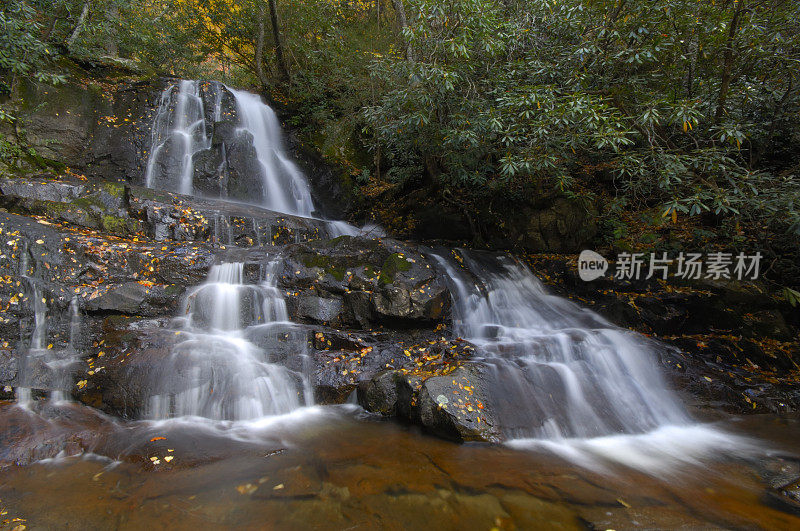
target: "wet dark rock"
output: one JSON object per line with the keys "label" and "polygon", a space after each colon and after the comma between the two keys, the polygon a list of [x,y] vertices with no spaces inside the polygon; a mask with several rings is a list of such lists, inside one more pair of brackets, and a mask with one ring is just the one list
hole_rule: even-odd
{"label": "wet dark rock", "polygon": [[596,221],[597,217],[595,209],[565,197],[553,196],[538,198],[535,205],[520,209],[516,217],[513,212],[509,212],[509,219],[506,223],[509,234],[508,238],[516,243],[516,247],[536,252],[577,252],[591,242],[597,232]]}
{"label": "wet dark rock", "polygon": [[95,347],[87,361],[82,378],[84,385],[74,388],[73,395],[82,403],[118,417],[130,419],[142,418],[146,410],[151,382],[158,378],[161,365],[181,338],[168,327],[169,321],[164,319],[158,321],[119,317],[109,317],[95,324],[95,336],[103,339],[103,345]]}
{"label": "wet dark rock", "polygon": [[[290,298],[311,296],[341,300],[342,314],[341,319],[345,324],[364,327],[375,324],[397,327],[426,327],[443,320],[449,307],[449,294],[442,279],[424,255],[413,245],[388,239],[369,239],[344,236],[331,240],[290,246],[286,249],[280,275],[280,284],[290,292]],[[294,316],[301,319],[307,317],[299,313],[300,304],[293,303]]]}
{"label": "wet dark rock", "polygon": [[0,205],[18,214],[45,216],[54,220],[92,229],[102,230],[107,233],[123,236],[136,234],[142,230],[140,221],[130,218],[127,209],[127,191],[123,185],[112,183],[92,184],[69,178],[56,180],[47,176],[32,179],[18,178],[0,180]]}
{"label": "wet dark rock", "polygon": [[193,183],[196,193],[205,196],[218,197],[226,195],[227,181],[227,170],[224,164],[224,160],[219,150],[213,149],[199,151],[193,155],[193,162],[194,170]]}
{"label": "wet dark rock", "polygon": [[102,415],[90,409],[71,406],[58,407],[43,402],[34,404],[29,411],[10,403],[0,403],[0,468],[11,465],[24,466],[42,459],[53,458],[59,455],[77,455],[91,450],[114,429],[113,423]]}
{"label": "wet dark rock", "polygon": [[162,285],[145,285],[132,281],[116,285],[108,286],[106,291],[98,297],[88,300],[84,305],[84,309],[89,312],[110,312],[144,316],[156,316],[175,313],[184,290]]}
{"label": "wet dark rock", "polygon": [[782,456],[777,456],[759,463],[759,472],[766,484],[766,488],[763,498],[766,504],[780,510],[791,514],[800,515],[800,462],[796,457]]}
{"label": "wet dark rock", "polygon": [[111,239],[96,233],[87,233],[53,225],[45,221],[36,222],[27,217],[0,213],[0,228],[8,236],[4,254],[0,255],[0,273],[14,279],[11,285],[0,285],[0,293],[8,296],[12,315],[30,317],[32,313],[30,286],[34,284],[40,289],[50,312],[55,308],[63,314],[71,299],[77,298],[81,311],[127,313],[149,315],[171,315],[187,286],[196,284],[205,278],[213,257],[207,247],[178,248],[173,244],[167,245]]}
{"label": "wet dark rock", "polygon": [[34,146],[38,157],[64,163],[71,163],[77,165],[86,158],[86,146],[90,144],[101,117],[110,115],[114,112],[113,105],[103,97],[103,89],[98,85],[85,85],[72,80],[57,86],[36,82],[27,77],[22,77],[18,86],[19,94],[18,101],[24,102],[18,116],[25,122],[26,141]]}
{"label": "wet dark rock", "polygon": [[143,185],[146,172],[146,166],[152,142],[151,127],[152,119],[160,103],[161,92],[172,80],[162,78],[140,82],[132,82],[121,81],[113,85],[110,96],[111,108],[98,107],[95,112],[96,124],[90,132],[90,141],[85,144],[83,156],[76,159],[67,159],[68,163],[83,169],[87,175],[99,177],[103,179],[130,183],[134,185]]}
{"label": "wet dark rock", "polygon": [[226,151],[226,166],[228,174],[228,186],[227,193],[228,197],[249,202],[259,202],[264,196],[264,192],[261,165],[257,158],[252,135],[246,131],[242,131],[225,143]]}
{"label": "wet dark rock", "polygon": [[366,410],[380,414],[384,416],[398,416],[398,387],[403,385],[403,378],[401,372],[393,370],[388,370],[381,372],[369,380],[364,381],[358,388],[358,401]]}
{"label": "wet dark rock", "polygon": [[223,145],[231,143],[231,140],[236,136],[237,123],[232,120],[226,120],[213,123],[212,141],[211,142],[212,147],[217,148]]}
{"label": "wet dark rock", "polygon": [[0,351],[0,386],[9,386],[15,381],[18,373],[18,365],[19,367],[18,359],[12,354],[12,350],[7,348],[2,348]]}
{"label": "wet dark rock", "polygon": [[305,320],[309,320],[318,323],[330,323],[338,321],[342,310],[342,300],[334,298],[325,298],[314,296],[305,296],[297,298],[297,307],[296,311],[298,316]]}
{"label": "wet dark rock", "polygon": [[40,176],[36,178],[12,178],[0,180],[0,205],[17,214],[45,216],[49,219],[118,236],[145,236],[161,241],[170,239],[180,241],[213,241],[219,244],[248,246],[282,244],[317,239],[325,234],[324,222],[277,213],[254,206],[211,199],[204,199],[106,182],[90,183],[67,177]]}
{"label": "wet dark rock", "polygon": [[130,216],[143,221],[147,236],[158,241],[170,240],[183,241],[211,241],[219,244],[243,246],[276,245],[317,239],[325,234],[324,222],[273,212],[256,206],[213,199],[206,199],[132,187],[130,191]]}
{"label": "wet dark rock", "polygon": [[475,441],[495,442],[501,439],[499,422],[491,416],[490,391],[486,389],[481,366],[476,364],[465,364],[439,375],[415,371],[393,370],[382,371],[369,380],[362,381],[358,388],[358,401],[365,409],[382,415],[403,417],[421,426],[430,433],[456,442]]}
{"label": "wet dark rock", "polygon": [[423,382],[418,393],[417,405],[420,424],[429,431],[442,437],[458,441],[482,441],[497,442],[500,437],[500,427],[497,419],[493,419],[489,405],[490,393],[503,392],[497,389],[485,389],[481,365],[469,364],[460,367],[448,375],[428,378]]}

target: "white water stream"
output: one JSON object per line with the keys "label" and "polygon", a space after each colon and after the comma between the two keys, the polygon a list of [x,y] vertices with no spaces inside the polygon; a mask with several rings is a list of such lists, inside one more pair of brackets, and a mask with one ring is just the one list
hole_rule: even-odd
{"label": "white water stream", "polygon": [[[215,420],[250,420],[272,415],[283,414],[313,402],[305,364],[305,332],[289,321],[284,299],[276,286],[274,271],[278,264],[276,259],[265,266],[260,284],[249,284],[244,281],[244,263],[224,263],[211,267],[207,281],[189,292],[184,301],[185,313],[180,319],[179,341],[166,361],[160,365],[158,378],[152,388],[147,416],[152,419],[192,416]],[[298,370],[290,370],[291,363],[278,364],[275,359],[281,350],[291,352]]]}
{"label": "white water stream", "polygon": [[[315,207],[307,178],[285,150],[281,125],[273,109],[266,105],[258,95],[241,90],[232,89],[216,82],[208,83],[214,96],[214,110],[210,113],[206,112],[199,81],[183,80],[167,87],[161,95],[160,104],[155,116],[151,136],[151,147],[145,173],[145,183],[147,187],[191,195],[196,193],[194,182],[194,158],[197,153],[212,148],[213,125],[221,119],[223,94],[226,90],[234,97],[236,109],[236,133],[251,137],[261,175],[262,191],[254,190],[251,196],[237,199],[281,213],[315,219]],[[383,231],[375,225],[368,225],[361,229],[343,221],[324,220],[330,236],[369,234],[375,236],[384,236]],[[221,145],[222,166],[226,165],[224,145]],[[207,123],[209,118],[216,122]]]}
{"label": "white water stream", "polygon": [[598,315],[563,298],[549,294],[539,280],[525,267],[507,256],[484,255],[462,251],[457,254],[460,260],[444,255],[434,255],[448,277],[454,305],[453,316],[454,332],[478,346],[488,372],[487,383],[497,415],[502,421],[503,433],[512,446],[545,448],[587,465],[597,464],[598,457],[647,470],[690,462],[710,454],[739,453],[750,444],[709,426],[694,423],[678,397],[667,385],[657,365],[659,344],[636,333],[613,326]]}

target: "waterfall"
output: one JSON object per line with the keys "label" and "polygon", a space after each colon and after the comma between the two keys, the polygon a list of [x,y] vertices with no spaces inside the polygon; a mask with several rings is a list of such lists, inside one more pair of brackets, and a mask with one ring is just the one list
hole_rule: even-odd
{"label": "waterfall", "polygon": [[17,400],[19,404],[26,405],[32,402],[32,389],[35,379],[34,372],[37,368],[37,360],[41,359],[46,353],[47,315],[47,307],[43,299],[42,292],[31,277],[23,274],[28,286],[28,293],[33,309],[34,317],[33,330],[31,338],[21,363],[21,369],[19,377],[19,385],[17,389]]}
{"label": "waterfall", "polygon": [[[235,198],[279,212],[307,217],[311,216],[314,206],[305,176],[292,161],[284,149],[280,124],[273,110],[261,101],[259,96],[244,91],[231,89],[215,82],[208,83],[208,91],[213,94],[213,112],[206,113],[199,81],[182,80],[176,85],[171,85],[163,91],[151,132],[151,149],[146,167],[145,186],[185,194],[194,194],[196,186],[194,180],[196,154],[212,148],[212,136],[215,124],[223,124],[223,95],[227,91],[235,102],[235,135],[241,138],[250,136],[258,166],[261,193],[250,189],[248,196]],[[225,143],[220,143],[218,173],[224,174],[227,162]],[[227,197],[227,190],[221,189],[220,196]]]}
{"label": "waterfall", "polygon": [[244,263],[223,263],[212,267],[205,282],[188,293],[185,300],[185,312],[181,319],[180,341],[160,369],[160,376],[152,389],[147,416],[156,419],[190,416],[219,420],[244,420],[285,413],[313,402],[306,371],[308,366],[305,360],[305,332],[289,321],[285,301],[276,286],[277,280],[274,272],[279,262],[275,259],[264,268],[262,281],[259,285],[245,283]]}
{"label": "waterfall", "polygon": [[[257,205],[276,212],[315,219],[315,207],[307,178],[286,150],[280,123],[275,112],[255,94],[230,88],[217,82],[201,82],[194,80],[183,80],[164,89],[151,128],[151,146],[144,177],[146,187],[190,195],[209,195]],[[364,235],[379,237],[384,235],[383,231],[373,224],[360,229],[343,221],[320,220],[325,221],[330,237]],[[198,174],[210,171],[214,175],[204,183],[197,182]],[[199,160],[205,161],[214,169],[198,168]],[[232,152],[239,153],[235,161],[231,160]]]}
{"label": "waterfall", "polygon": [[264,197],[259,203],[270,210],[307,217],[311,215],[314,208],[308,183],[305,177],[286,152],[283,146],[281,126],[274,111],[270,107],[263,103],[258,95],[239,90],[228,89],[235,98],[240,129],[253,135],[253,142],[262,174]]}
{"label": "waterfall", "polygon": [[[44,356],[46,350],[45,346],[47,333],[47,307],[42,292],[35,279],[35,266],[30,266],[30,256],[26,244],[20,254],[19,275],[25,282],[27,289],[26,296],[30,302],[34,317],[33,328],[29,342],[20,363],[19,384],[17,388],[17,402],[25,407],[32,402],[32,390],[35,378],[34,372],[37,368],[37,361]],[[24,337],[26,331],[22,327],[20,336]]]}
{"label": "waterfall", "polygon": [[77,297],[73,297],[70,302],[68,311],[69,317],[69,339],[66,348],[54,355],[45,363],[51,372],[53,381],[50,397],[52,401],[65,401],[69,400],[70,393],[69,391],[73,383],[72,376],[72,368],[80,361],[76,347],[76,343],[81,332],[81,322]]}
{"label": "waterfall", "polygon": [[497,393],[497,406],[509,438],[589,438],[621,433],[631,434],[647,432],[662,426],[687,424],[689,419],[675,394],[669,390],[657,367],[655,344],[639,335],[613,326],[594,313],[559,297],[548,294],[541,283],[527,268],[507,257],[488,259],[461,251],[464,267],[441,256],[436,257],[449,278],[454,304],[454,327],[457,334],[477,345],[483,354]]}

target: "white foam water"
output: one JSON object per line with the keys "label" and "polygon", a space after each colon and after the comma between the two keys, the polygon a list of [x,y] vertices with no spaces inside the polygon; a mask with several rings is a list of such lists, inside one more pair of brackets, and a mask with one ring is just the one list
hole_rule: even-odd
{"label": "white foam water", "polygon": [[[250,135],[261,174],[262,192],[239,200],[285,214],[316,219],[316,210],[307,178],[286,150],[280,123],[274,110],[263,102],[259,95],[231,88],[216,82],[209,82],[207,91],[214,95],[214,109],[210,114],[206,111],[199,80],[182,80],[178,83],[168,86],[162,93],[151,131],[151,148],[145,170],[145,185],[150,188],[160,189],[183,194],[195,194],[194,179],[194,157],[198,152],[212,148],[213,123],[208,123],[209,118],[217,122],[221,119],[223,94],[226,90],[234,97],[236,109],[236,130],[238,135]],[[369,224],[360,228],[343,221],[325,220],[329,237],[348,236],[382,237],[386,234],[377,225]],[[225,165],[224,144],[222,158]]]}
{"label": "white foam water", "polygon": [[307,217],[311,216],[314,208],[309,186],[304,175],[285,151],[283,144],[281,126],[274,111],[267,105],[263,103],[259,96],[248,92],[228,88],[235,98],[240,129],[252,133],[257,158],[262,170],[264,197],[255,202],[271,210]]}
{"label": "white foam water", "polygon": [[155,419],[190,416],[218,420],[245,420],[286,413],[313,402],[304,362],[296,370],[290,369],[291,363],[277,363],[274,357],[281,346],[297,359],[304,360],[305,332],[289,321],[284,300],[276,286],[274,270],[278,263],[276,259],[266,266],[263,283],[249,284],[244,282],[243,263],[224,263],[212,267],[205,282],[188,293],[185,300],[185,314],[181,320],[183,327],[179,332],[181,340],[161,367],[149,399],[148,418]]}
{"label": "white foam water", "polygon": [[[156,188],[184,194],[193,194],[193,159],[194,154],[210,147],[211,139],[207,133],[203,101],[200,95],[199,81],[182,80],[176,85],[172,85],[163,91],[151,130],[151,148],[146,166],[145,185],[150,188]],[[175,168],[165,168],[158,164],[168,160],[178,161]],[[171,149],[175,153],[168,153]],[[173,104],[173,93],[175,100]]]}
{"label": "white foam water", "polygon": [[596,314],[562,298],[548,294],[541,282],[525,267],[511,258],[459,252],[457,258],[435,255],[448,277],[454,304],[453,315],[455,333],[478,346],[487,370],[493,405],[503,425],[504,435],[514,447],[547,449],[580,463],[598,465],[598,459],[623,463],[636,468],[651,470],[691,463],[714,454],[735,453],[751,447],[750,443],[707,425],[697,425],[686,412],[677,395],[669,389],[657,365],[658,344],[633,332],[615,327]]}

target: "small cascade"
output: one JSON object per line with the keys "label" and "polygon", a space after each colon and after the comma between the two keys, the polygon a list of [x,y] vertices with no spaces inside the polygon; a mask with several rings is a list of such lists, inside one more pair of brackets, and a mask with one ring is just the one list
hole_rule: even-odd
{"label": "small cascade", "polygon": [[32,278],[26,275],[22,277],[27,281],[28,295],[33,308],[34,318],[33,329],[25,355],[22,361],[19,379],[20,384],[17,388],[17,402],[23,405],[31,403],[34,384],[36,367],[38,363],[46,354],[47,316],[47,308],[41,291]]}
{"label": "small cascade", "polygon": [[23,405],[32,403],[32,389],[49,389],[48,397],[51,402],[67,401],[73,384],[72,372],[79,359],[75,345],[80,335],[81,325],[77,298],[72,299],[69,306],[69,341],[64,349],[53,349],[51,345],[47,345],[48,317],[48,310],[44,294],[34,278],[26,276],[28,297],[31,302],[34,318],[33,329],[29,343],[21,363],[20,384],[17,389],[17,402]]}
{"label": "small cascade", "polygon": [[[47,307],[42,292],[35,279],[35,266],[31,267],[28,247],[24,246],[20,254],[19,274],[25,282],[27,298],[30,302],[34,317],[33,328],[25,353],[20,363],[19,382],[17,389],[17,402],[25,407],[32,402],[32,388],[34,388],[35,374],[37,363],[45,354],[46,350],[47,322]],[[25,337],[27,332],[24,326],[21,330],[21,337]]]}
{"label": "small cascade", "polygon": [[233,228],[231,225],[227,216],[219,215],[215,215],[214,220],[214,230],[213,241],[218,244],[222,244],[229,245],[233,243]]}
{"label": "small cascade", "polygon": [[360,228],[344,221],[328,221],[327,228],[329,236],[333,238],[341,236],[360,236],[370,238],[381,238],[387,236],[386,232],[377,224],[369,223]]}
{"label": "small cascade", "polygon": [[637,434],[672,425],[684,425],[690,422],[678,399],[667,387],[658,369],[654,344],[637,334],[613,326],[594,313],[559,297],[548,294],[541,283],[527,268],[508,257],[486,257],[461,251],[458,260],[436,256],[449,279],[454,305],[454,327],[457,334],[478,346],[488,367],[499,416],[503,419],[507,437],[540,439],[589,438],[618,434]]}
{"label": "small cascade", "polygon": [[209,148],[211,140],[207,134],[205,113],[198,81],[182,80],[176,85],[168,87],[162,94],[160,105],[155,117],[151,135],[151,150],[146,168],[145,185],[150,188],[156,188],[184,194],[193,194],[194,154]]}
{"label": "small cascade", "polygon": [[286,413],[313,402],[306,371],[307,362],[303,360],[306,346],[305,332],[289,321],[284,299],[276,286],[277,280],[274,271],[278,264],[277,260],[267,264],[262,274],[263,280],[259,285],[245,283],[243,263],[224,263],[212,267],[206,281],[187,295],[179,342],[159,372],[161,376],[153,387],[147,416],[154,419],[193,416],[216,420],[245,420]]}
{"label": "small cascade", "polygon": [[73,384],[72,375],[72,369],[80,361],[76,345],[81,333],[81,322],[78,301],[77,297],[72,297],[69,306],[69,340],[67,346],[45,363],[50,370],[52,375],[50,399],[56,402],[70,400],[70,390]]}

